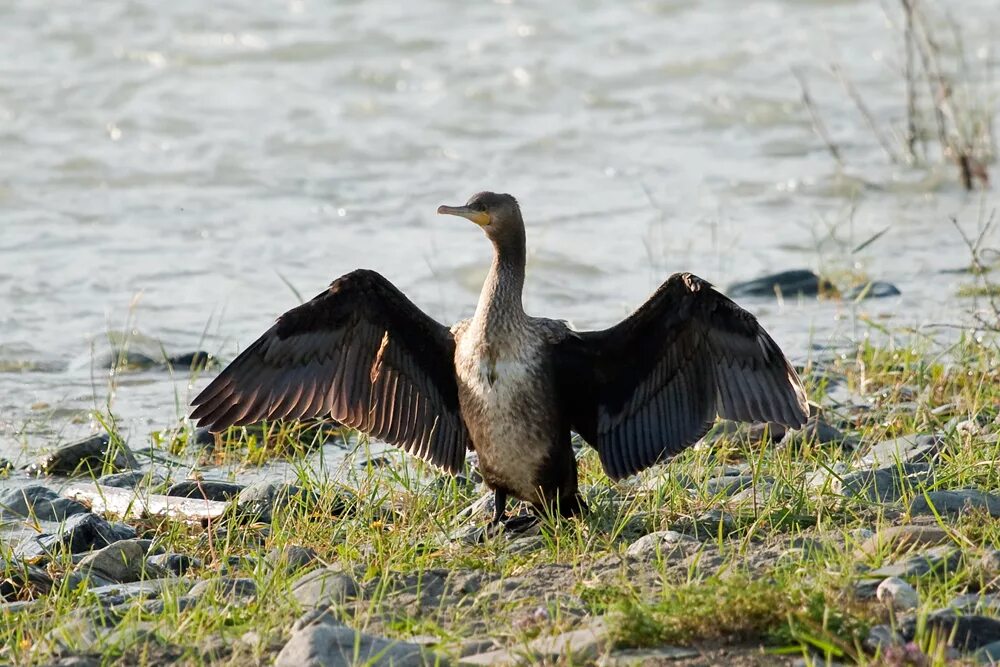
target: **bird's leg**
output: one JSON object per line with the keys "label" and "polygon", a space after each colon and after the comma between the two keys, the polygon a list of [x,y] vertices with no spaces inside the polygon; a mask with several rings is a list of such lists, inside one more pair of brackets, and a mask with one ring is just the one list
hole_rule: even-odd
{"label": "bird's leg", "polygon": [[495,505],[494,514],[490,524],[491,527],[500,525],[506,512],[507,496],[508,495],[506,491],[498,488],[494,492],[494,501]]}

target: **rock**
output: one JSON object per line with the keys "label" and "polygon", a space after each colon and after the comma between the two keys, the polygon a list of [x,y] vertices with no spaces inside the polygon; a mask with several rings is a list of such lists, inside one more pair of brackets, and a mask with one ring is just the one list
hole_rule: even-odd
{"label": "rock", "polygon": [[589,624],[572,631],[549,637],[543,636],[532,641],[525,647],[520,646],[512,650],[503,649],[486,653],[468,656],[462,659],[462,665],[533,664],[592,664],[600,654],[605,652],[611,643],[607,627],[603,619],[599,618]]}
{"label": "rock", "polygon": [[148,487],[158,486],[165,481],[163,477],[157,474],[144,472],[140,470],[136,470],[126,472],[111,474],[103,476],[96,480],[99,485],[107,487],[129,489],[133,489],[140,485]]}
{"label": "rock", "polygon": [[294,545],[287,545],[282,549],[274,548],[267,555],[265,559],[274,569],[281,569],[289,573],[303,568],[315,562],[318,558],[316,551],[310,547],[305,547]]}
{"label": "rock", "polygon": [[923,515],[933,515],[935,509],[938,514],[945,515],[960,515],[972,510],[986,510],[993,518],[1000,517],[1000,496],[983,492],[976,489],[962,489],[949,491],[933,491],[915,496],[910,506],[910,514],[914,516]]}
{"label": "rock", "polygon": [[135,538],[136,534],[134,529],[124,524],[111,523],[90,512],[71,515],[67,520],[58,526],[57,531],[28,539],[14,547],[15,554],[25,559],[45,558],[61,550],[67,550],[71,553],[79,553],[93,549],[100,549],[119,540]]}
{"label": "rock", "polygon": [[815,415],[810,417],[801,429],[787,432],[781,442],[783,446],[799,444],[812,444],[816,445],[831,444],[843,444],[853,448],[857,443],[856,439],[847,436],[835,427],[830,425]]}
{"label": "rock", "polygon": [[235,601],[241,598],[251,598],[257,596],[257,588],[255,583],[252,579],[233,577],[218,577],[200,581],[188,591],[188,595],[195,598],[201,597],[211,591],[217,598]]}
{"label": "rock", "polygon": [[877,625],[870,628],[869,632],[863,643],[863,647],[869,652],[874,653],[878,651],[883,652],[891,646],[897,646],[904,643],[902,638],[888,625]]}
{"label": "rock", "polygon": [[72,515],[88,513],[87,507],[76,501],[62,497],[54,491],[42,485],[32,485],[11,490],[0,496],[0,518],[11,514],[18,517],[38,519],[44,521],[62,521]]}
{"label": "rock", "polygon": [[867,453],[860,461],[861,465],[872,468],[879,468],[887,466],[893,466],[897,463],[919,463],[931,461],[938,453],[943,442],[943,437],[939,434],[910,434],[877,443],[870,448]]}
{"label": "rock", "polygon": [[1000,641],[994,641],[978,649],[973,656],[976,663],[986,665],[993,665],[1000,664]]}
{"label": "rock", "polygon": [[689,658],[696,658],[702,655],[700,651],[692,648],[676,646],[661,646],[656,648],[646,649],[633,649],[617,650],[612,652],[597,662],[598,667],[651,667],[668,664],[672,662]]}
{"label": "rock", "polygon": [[228,501],[239,494],[247,486],[233,483],[211,480],[186,480],[173,484],[164,495],[168,496],[203,499],[213,501]]}
{"label": "rock", "polygon": [[920,552],[903,560],[888,564],[868,572],[866,576],[874,578],[887,578],[894,577],[905,578],[922,576],[932,572],[938,573],[953,572],[958,566],[962,558],[962,551],[950,545],[940,545]]}
{"label": "rock", "polygon": [[919,604],[919,597],[917,591],[909,584],[905,581],[897,577],[889,577],[881,582],[876,589],[876,596],[878,600],[900,611],[915,609]]}
{"label": "rock", "polygon": [[191,557],[187,555],[178,553],[165,553],[152,556],[146,560],[148,563],[164,569],[178,576],[183,574],[192,568],[198,568],[202,567],[202,563],[200,559]]}
{"label": "rock", "polygon": [[322,568],[310,572],[299,578],[292,586],[292,595],[302,606],[315,608],[336,605],[342,605],[345,601],[357,598],[360,593],[360,589],[354,578],[342,571],[331,568]]}
{"label": "rock", "polygon": [[873,502],[891,503],[898,502],[905,490],[910,487],[926,484],[930,480],[931,470],[927,464],[903,464],[899,466],[890,466],[876,469],[859,471],[842,475],[839,480],[831,480],[831,490],[849,498],[857,497]]}
{"label": "rock", "polygon": [[217,366],[218,362],[214,356],[206,351],[199,350],[197,351],[174,355],[167,357],[165,361],[167,366],[179,370],[203,370],[207,368]]}
{"label": "rock", "polygon": [[81,475],[99,477],[108,470],[119,472],[140,467],[128,447],[116,438],[115,442],[106,434],[98,434],[81,440],[61,446],[55,451],[43,457],[35,464],[29,467],[29,471],[36,474],[76,476]]}
{"label": "rock", "polygon": [[804,296],[816,296],[820,294],[836,293],[836,287],[829,281],[822,278],[810,270],[790,270],[764,276],[753,280],[734,283],[726,290],[727,295],[733,298],[760,297],[774,297],[779,294],[787,298],[799,295]]}
{"label": "rock", "polygon": [[[957,615],[948,608],[933,613],[926,617],[923,633],[924,637],[933,632],[951,647],[968,652],[987,646],[992,643],[1000,641],[1000,620],[980,615]],[[908,617],[900,622],[899,630],[905,641],[911,641],[915,638],[918,624],[916,617]]]}
{"label": "rock", "polygon": [[422,667],[426,665],[445,664],[442,660],[416,644],[405,642],[398,642],[357,631],[333,620],[325,614],[316,622],[309,624],[294,632],[276,657],[275,667],[352,667],[359,664],[400,667]]}
{"label": "rock", "polygon": [[958,595],[950,601],[947,608],[966,615],[975,613],[986,614],[992,616],[1000,615],[1000,595],[992,594],[986,594],[981,592]]}
{"label": "rock", "polygon": [[52,586],[52,578],[44,569],[26,563],[0,561],[0,601],[14,601],[26,597],[36,598],[49,592]]}
{"label": "rock", "polygon": [[980,568],[987,576],[992,577],[1000,575],[1000,550],[994,549],[988,549],[982,556],[980,563]]}
{"label": "rock", "polygon": [[740,491],[753,485],[755,478],[751,475],[741,475],[739,476],[725,476],[710,478],[704,481],[704,487],[705,491],[708,495],[715,496],[731,496]]}
{"label": "rock", "polygon": [[651,559],[659,557],[667,557],[679,550],[686,550],[700,544],[696,539],[675,531],[667,530],[647,534],[634,542],[625,550],[628,556],[639,559]]}
{"label": "rock", "polygon": [[709,540],[727,536],[734,532],[738,527],[736,519],[732,513],[714,508],[692,519],[683,519],[669,526],[671,530],[688,535],[694,536],[698,540]]}
{"label": "rock", "polygon": [[936,526],[912,525],[887,527],[866,539],[858,548],[859,555],[871,557],[885,551],[890,554],[899,554],[920,547],[935,546],[943,544],[949,544],[953,541],[948,532]]}
{"label": "rock", "polygon": [[242,489],[233,501],[237,518],[244,521],[259,521],[265,523],[270,523],[272,519],[272,514],[275,509],[284,508],[293,503],[314,504],[319,499],[315,492],[305,490],[297,486],[284,483],[259,481],[252,484]]}
{"label": "rock", "polygon": [[891,283],[880,281],[873,281],[862,285],[858,285],[849,289],[842,294],[843,300],[850,300],[884,298],[901,295],[900,291],[896,286]]}
{"label": "rock", "polygon": [[98,578],[110,582],[125,583],[148,579],[166,578],[169,574],[165,569],[146,561],[147,547],[141,540],[128,539],[118,541],[86,556],[76,567],[75,573],[84,578]]}

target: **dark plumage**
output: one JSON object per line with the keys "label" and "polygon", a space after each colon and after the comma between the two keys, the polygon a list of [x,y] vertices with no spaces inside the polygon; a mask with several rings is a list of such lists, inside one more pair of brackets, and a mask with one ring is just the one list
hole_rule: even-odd
{"label": "dark plumage", "polygon": [[480,225],[494,245],[494,258],[474,316],[448,329],[427,316],[381,275],[362,269],[343,276],[312,300],[286,313],[194,399],[193,418],[214,431],[267,419],[328,416],[399,447],[453,474],[463,469],[466,450],[476,449],[483,478],[497,494],[496,522],[501,519],[508,494],[570,515],[581,508],[570,431],[574,430],[596,449],[606,473],[617,480],[667,459],[703,437],[717,416],[743,421],[771,421],[799,428],[806,420],[807,406],[802,384],[776,344],[751,315],[693,274],[674,274],[638,310],[617,325],[603,331],[575,332],[559,321],[527,316],[521,305],[525,263],[524,227],[517,201],[509,195],[484,192],[473,196],[464,207],[440,207],[438,212],[463,216]]}

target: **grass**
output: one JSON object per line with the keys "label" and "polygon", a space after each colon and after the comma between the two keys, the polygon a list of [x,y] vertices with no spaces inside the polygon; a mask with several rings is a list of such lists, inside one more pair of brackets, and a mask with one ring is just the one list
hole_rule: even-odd
{"label": "grass", "polygon": [[[995,341],[967,335],[946,346],[899,340],[861,346],[814,362],[807,369],[810,399],[823,407],[824,419],[859,441],[857,451],[800,439],[793,445],[758,446],[744,429],[720,433],[712,445],[690,448],[670,464],[616,484],[606,480],[593,450],[583,451],[580,474],[592,512],[582,519],[543,525],[537,535],[510,542],[504,535],[477,545],[452,539],[466,521],[461,512],[480,496],[472,484],[439,476],[420,464],[391,452],[389,464],[351,467],[344,486],[302,463],[294,481],[310,493],[275,513],[270,522],[232,521],[203,526],[149,518],[133,522],[158,548],[198,558],[192,577],[240,576],[253,580],[259,592],[253,600],[237,601],[216,589],[189,603],[176,588],[166,587],[156,602],[131,601],[102,612],[121,619],[95,635],[81,619],[100,610],[91,592],[71,589],[63,577],[47,595],[22,582],[11,598],[38,601],[20,611],[0,613],[0,661],[41,665],[59,651],[95,654],[103,660],[147,664],[267,664],[288,637],[291,624],[303,611],[290,593],[298,573],[274,565],[263,555],[295,545],[313,548],[321,562],[350,572],[363,587],[362,599],[335,606],[334,614],[352,627],[397,639],[423,638],[445,655],[457,656],[464,639],[490,637],[502,646],[523,647],[536,638],[573,629],[592,615],[606,617],[615,646],[741,647],[769,661],[803,655],[821,665],[826,659],[884,665],[863,643],[869,626],[901,619],[878,601],[857,599],[855,588],[864,571],[899,558],[888,547],[865,553],[859,549],[869,532],[921,520],[941,527],[966,556],[955,568],[911,578],[921,597],[918,619],[966,592],[998,592],[997,573],[982,569],[980,552],[1000,546],[1000,521],[980,511],[959,518],[907,516],[909,501],[927,491],[972,487],[988,491],[1000,488],[1000,444],[991,441],[1000,400],[1000,352]],[[877,441],[913,432],[942,432],[944,440],[932,480],[906,484],[900,504],[886,505],[837,493],[835,482]],[[296,461],[319,445],[318,431],[274,424],[258,432],[228,433],[206,462],[227,461],[250,467],[276,455]],[[646,532],[671,529],[698,536],[697,541],[638,562],[624,555],[629,544]],[[770,492],[730,496],[710,482],[727,465]],[[914,642],[933,665],[943,661],[943,639],[919,628]],[[72,555],[64,552],[44,566],[52,576],[72,569]],[[184,430],[163,437],[159,446],[190,447]],[[6,563],[2,578],[17,582],[17,567]],[[340,443],[354,443],[350,434],[325,433]],[[809,483],[816,475],[827,475],[825,484]]]}

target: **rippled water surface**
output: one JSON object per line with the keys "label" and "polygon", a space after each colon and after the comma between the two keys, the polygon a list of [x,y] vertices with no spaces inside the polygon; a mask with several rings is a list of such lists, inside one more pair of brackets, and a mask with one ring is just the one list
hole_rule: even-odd
{"label": "rippled water surface", "polygon": [[[478,189],[509,191],[519,197],[529,228],[528,309],[588,327],[608,325],[639,304],[668,273],[689,269],[722,286],[770,271],[802,267],[866,275],[895,283],[904,295],[854,306],[837,301],[747,301],[793,358],[802,361],[818,346],[837,345],[868,330],[861,315],[898,327],[958,321],[971,305],[955,294],[971,277],[948,271],[968,264],[968,254],[949,217],[971,230],[997,195],[962,192],[953,167],[913,168],[890,164],[829,66],[836,63],[852,78],[878,124],[900,130],[905,111],[900,20],[893,3],[712,0],[708,2],[380,2],[47,2],[7,0],[0,35],[0,455],[22,464],[36,451],[96,429],[90,410],[111,405],[132,445],[147,446],[150,432],[174,426],[202,380],[154,369],[121,375],[112,395],[103,361],[112,342],[123,337],[153,357],[204,348],[227,359],[254,339],[277,315],[298,302],[289,284],[308,298],[343,272],[362,266],[379,270],[435,317],[448,322],[472,312],[490,252],[478,229],[456,218],[436,217],[437,204],[461,202]],[[969,0],[958,17],[975,97],[988,105],[998,89],[983,73],[996,66],[997,0]],[[840,169],[814,130],[792,69],[800,71],[845,162]],[[888,226],[886,235],[854,255],[849,250]]]}

